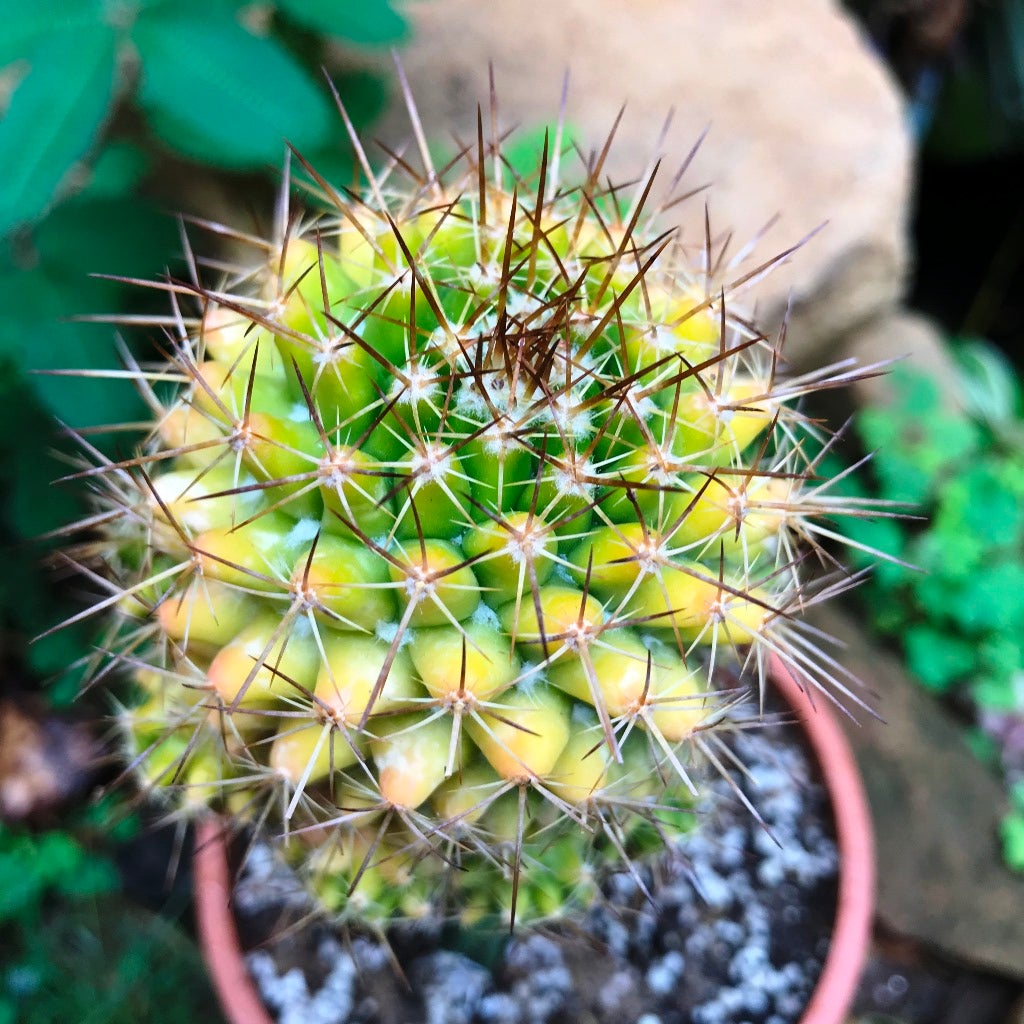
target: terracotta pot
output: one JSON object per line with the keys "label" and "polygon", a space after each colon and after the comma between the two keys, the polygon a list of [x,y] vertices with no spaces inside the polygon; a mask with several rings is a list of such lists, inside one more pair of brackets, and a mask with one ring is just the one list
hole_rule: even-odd
{"label": "terracotta pot", "polygon": [[839,871],[836,916],[825,965],[799,1024],[844,1024],[867,956],[870,943],[875,891],[874,839],[870,813],[857,766],[849,744],[822,696],[812,701],[777,658],[773,657],[772,675],[775,688],[797,714],[804,729],[806,738],[818,762],[832,809],[839,853]]}
{"label": "terracotta pot", "polygon": [[231,907],[232,881],[229,868],[227,843],[224,828],[219,819],[211,816],[200,820],[196,827],[196,846],[193,864],[194,905],[200,944],[222,1009],[229,1024],[273,1024],[246,966]]}
{"label": "terracotta pot", "polygon": [[[872,827],[868,807],[853,754],[825,699],[819,695],[812,701],[777,660],[772,665],[774,685],[804,726],[806,738],[819,764],[833,812],[840,859],[836,919],[824,968],[799,1024],[844,1024],[869,947],[874,897],[874,857]],[[195,908],[200,941],[221,1005],[230,1024],[273,1024],[247,971],[230,907],[231,883],[224,829],[217,819],[211,817],[199,822],[194,863]]]}

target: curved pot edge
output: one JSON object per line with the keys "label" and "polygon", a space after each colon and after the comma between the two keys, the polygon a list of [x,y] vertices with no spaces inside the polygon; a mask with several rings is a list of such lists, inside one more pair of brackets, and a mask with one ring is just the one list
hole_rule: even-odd
{"label": "curved pot edge", "polygon": [[274,1024],[258,992],[246,965],[231,907],[232,888],[228,858],[226,832],[219,818],[209,815],[197,821],[193,870],[193,879],[195,914],[200,946],[222,1009],[229,1024]]}
{"label": "curved pot edge", "polygon": [[797,680],[777,656],[772,655],[770,674],[776,689],[797,714],[819,766],[832,809],[839,855],[839,878],[836,916],[826,961],[800,1024],[842,1024],[852,1004],[870,945],[875,897],[874,835],[870,811],[858,768],[851,748],[835,717],[827,706],[827,698],[819,692],[816,700]]}
{"label": "curved pot edge", "polygon": [[[824,968],[799,1024],[842,1024],[852,1002],[869,947],[873,914],[875,877],[873,833],[869,809],[852,750],[822,695],[816,704],[775,655],[770,665],[773,684],[798,715],[819,766],[833,810],[840,864],[836,917]],[[194,897],[199,940],[223,1011],[231,1024],[273,1024],[246,966],[230,906],[231,884],[224,827],[212,815],[197,822],[194,864]]]}

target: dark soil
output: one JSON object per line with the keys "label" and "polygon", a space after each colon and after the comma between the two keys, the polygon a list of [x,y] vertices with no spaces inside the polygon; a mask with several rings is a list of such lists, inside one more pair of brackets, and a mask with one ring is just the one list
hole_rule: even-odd
{"label": "dark soil", "polygon": [[747,768],[747,778],[735,773],[764,820],[764,828],[741,806],[725,780],[717,780],[700,828],[641,872],[654,900],[647,900],[628,871],[613,872],[603,883],[604,898],[573,922],[517,931],[515,936],[464,934],[454,939],[439,927],[403,927],[388,935],[388,942],[316,922],[298,929],[281,926],[308,911],[296,882],[265,849],[258,849],[237,889],[237,909],[250,966],[268,1005],[282,1024],[792,1024],[797,1021],[820,972],[834,916],[836,859],[827,807],[793,729],[770,726],[739,734],[733,747]]}

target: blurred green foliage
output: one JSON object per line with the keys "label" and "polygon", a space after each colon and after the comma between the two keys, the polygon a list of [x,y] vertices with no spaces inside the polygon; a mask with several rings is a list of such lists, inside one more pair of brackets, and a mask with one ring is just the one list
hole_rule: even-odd
{"label": "blurred green foliage", "polygon": [[[0,825],[0,990],[0,1024],[53,1024],[58,1021],[79,1024],[134,1024],[219,1019],[198,953],[176,925],[125,904],[117,892],[119,885],[114,865],[101,850],[89,848],[67,829],[30,833]],[[88,822],[76,823],[88,832]],[[100,812],[95,808],[90,813],[95,819]]]}
{"label": "blurred green foliage", "polygon": [[[1016,726],[994,732],[997,742],[1020,743],[999,733],[1019,731],[1024,740],[1024,421],[1021,388],[1013,368],[992,346],[974,340],[958,344],[960,411],[949,408],[933,379],[898,368],[892,375],[897,400],[891,405],[863,410],[857,425],[864,448],[874,453],[869,466],[848,489],[904,504],[921,519],[878,518],[845,520],[839,528],[857,544],[900,560],[880,563],[862,589],[863,606],[876,630],[900,643],[909,669],[929,691],[969,700],[983,720]],[[1024,871],[1024,789],[1015,787],[1017,806],[1002,827],[1007,862]],[[1024,750],[1004,750],[1005,764],[1024,763]],[[852,549],[852,561],[866,567],[872,560],[865,550]]]}
{"label": "blurred green foliage", "polygon": [[[403,37],[405,23],[386,0],[334,3],[323,0],[283,0],[273,5],[227,0],[0,0],[0,65],[7,80],[7,108],[0,130],[0,162],[6,177],[0,197],[0,235],[43,214],[95,153],[104,127],[127,105],[143,118],[147,132],[176,153],[219,168],[259,170],[279,162],[285,137],[308,156],[333,147],[339,132],[329,91],[316,70],[331,40],[357,44],[386,44]],[[342,94],[359,109],[374,101],[370,79],[341,82]]]}
{"label": "blurred green foliage", "polygon": [[964,32],[950,57],[937,94],[925,146],[932,155],[959,160],[982,159],[1024,150],[1024,0],[1000,0],[1000,3],[974,3]]}
{"label": "blurred green foliage", "polygon": [[859,19],[906,92],[909,119],[928,156],[957,161],[985,160],[1024,151],[1024,0],[842,0]]}
{"label": "blurred green foliage", "polygon": [[[173,261],[182,248],[172,212],[194,210],[193,195],[219,180],[233,191],[268,194],[288,143],[335,175],[352,173],[349,145],[323,67],[357,125],[365,125],[384,104],[385,85],[371,74],[345,68],[345,48],[389,45],[403,38],[407,24],[389,0],[280,0],[274,3],[204,0],[0,0],[0,361],[0,548],[13,568],[0,583],[0,658],[27,657],[31,669],[44,676],[75,660],[89,644],[88,629],[73,630],[27,648],[26,641],[67,614],[74,601],[37,568],[41,550],[25,541],[75,519],[80,489],[53,487],[50,482],[70,469],[51,454],[75,448],[49,416],[80,430],[137,420],[142,408],[131,387],[116,379],[44,375],[55,370],[105,371],[117,367],[116,329],[108,324],[74,320],[76,316],[164,311],[162,297],[95,274],[149,278],[181,270]],[[89,441],[112,453],[130,448],[128,434],[90,433]],[[67,699],[75,688],[71,681],[56,696]]]}
{"label": "blurred green foliage", "polygon": [[1019,872],[1024,872],[1024,780],[1013,785],[1011,789],[1011,809],[1002,822],[1001,832],[1005,858],[1009,866]]}
{"label": "blurred green foliage", "polygon": [[[101,371],[117,367],[112,326],[72,320],[83,312],[115,313],[131,309],[131,295],[120,283],[89,275],[93,271],[117,275],[152,276],[163,272],[167,259],[180,245],[174,221],[134,194],[145,173],[149,158],[140,148],[121,142],[107,147],[98,159],[87,186],[59,205],[27,236],[11,239],[0,254],[0,529],[8,561],[17,568],[0,582],[0,605],[7,631],[13,631],[33,670],[47,677],[75,660],[88,642],[88,630],[72,630],[27,648],[24,643],[68,614],[73,595],[63,594],[39,567],[43,549],[31,540],[78,518],[81,492],[52,483],[72,469],[53,453],[73,451],[74,444],[60,433],[58,420],[81,429],[138,418],[139,402],[132,389],[113,379],[35,375],[42,371],[69,369]],[[59,696],[63,704],[74,692],[70,681]],[[116,437],[100,437],[95,441],[116,449]]]}

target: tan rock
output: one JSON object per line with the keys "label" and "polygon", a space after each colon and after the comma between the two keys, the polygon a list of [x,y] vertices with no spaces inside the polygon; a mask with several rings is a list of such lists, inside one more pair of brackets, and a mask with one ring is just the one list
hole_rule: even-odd
{"label": "tan rock", "polygon": [[[961,408],[959,378],[953,359],[937,326],[926,317],[909,311],[899,309],[883,314],[867,322],[842,339],[838,353],[839,357],[852,357],[865,366],[889,360],[897,360],[910,371],[928,376],[936,382],[947,405],[952,410]],[[853,387],[853,398],[859,406],[888,404],[895,395],[891,377],[884,375],[860,382]]]}
{"label": "tan rock", "polygon": [[[825,223],[824,230],[751,293],[764,313],[779,315],[792,291],[794,306],[789,351],[800,364],[817,348],[894,303],[902,293],[907,262],[906,215],[912,154],[896,89],[851,22],[832,0],[488,0],[414,0],[406,7],[414,26],[412,41],[401,56],[429,138],[475,139],[477,102],[488,110],[488,61],[493,62],[503,126],[535,127],[556,119],[565,71],[571,72],[567,117],[585,151],[599,148],[624,101],[628,106],[606,169],[613,180],[627,180],[644,173],[669,110],[677,111],[662,148],[665,160],[659,180],[667,184],[705,126],[711,129],[683,182],[684,189],[712,183],[711,190],[673,209],[688,242],[702,242],[705,195],[717,234],[733,233],[733,252],[778,214],[781,218],[756,248],[757,257],[769,258]],[[407,117],[394,108],[378,132],[392,143],[410,136]]]}
{"label": "tan rock", "polygon": [[[812,623],[842,642],[841,662],[878,694],[878,706],[886,722],[866,720],[847,729],[863,776],[875,826],[878,869],[877,918],[889,931],[916,939],[953,960],[1024,981],[1024,877],[1012,874],[1002,861],[996,829],[1006,801],[1000,782],[973,756],[966,744],[966,728],[907,675],[898,657],[884,649],[883,642],[869,639],[854,620],[834,607],[816,611]],[[976,1020],[972,1016],[947,1019]]]}

